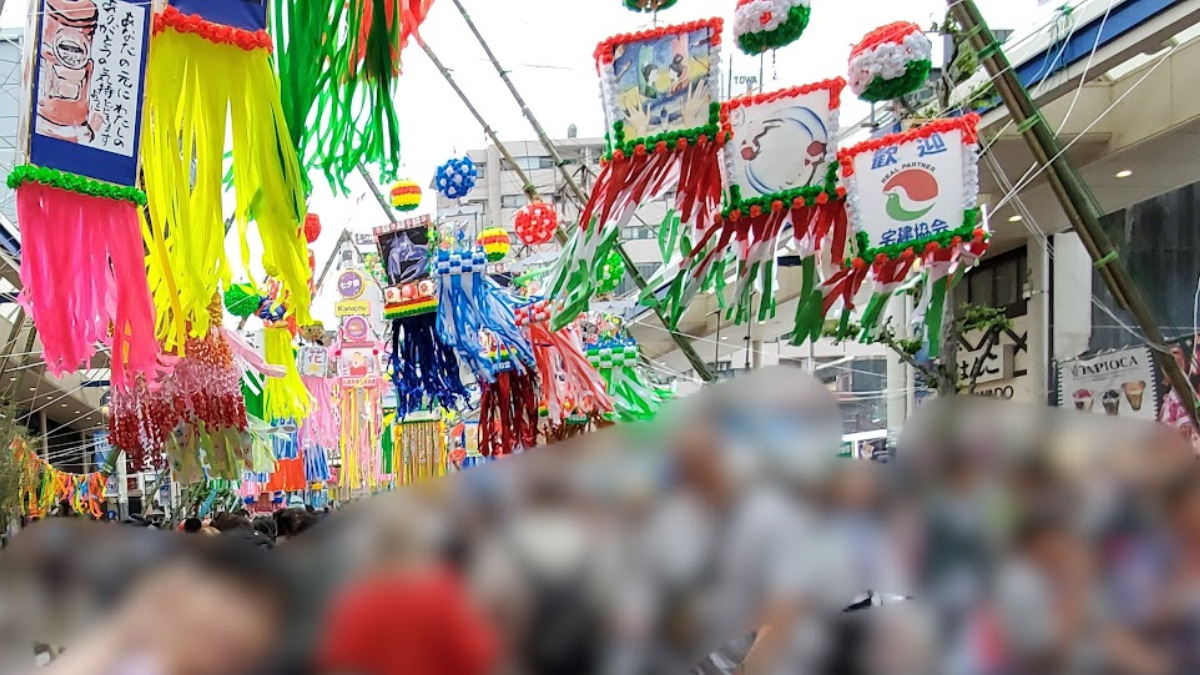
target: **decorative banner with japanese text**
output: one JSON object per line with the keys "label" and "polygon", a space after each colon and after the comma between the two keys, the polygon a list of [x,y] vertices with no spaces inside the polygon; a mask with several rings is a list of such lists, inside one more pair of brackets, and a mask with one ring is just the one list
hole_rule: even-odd
{"label": "decorative banner with japanese text", "polygon": [[56,169],[123,186],[136,186],[138,177],[138,158],[143,95],[149,35],[150,0],[40,0],[40,24],[34,56],[34,114],[30,116],[30,162],[38,166]]}
{"label": "decorative banner with japanese text", "polygon": [[1059,364],[1059,405],[1083,412],[1151,421],[1157,420],[1157,409],[1154,360],[1148,348],[1136,347],[1065,362]]}
{"label": "decorative banner with japanese text", "polygon": [[[927,242],[958,236],[969,238],[975,225],[973,216],[978,190],[976,132],[973,117],[938,121],[906,133],[890,135],[847,149],[841,153],[842,170],[848,192],[850,220],[855,230],[866,235],[869,250],[881,247],[890,258],[911,246],[919,253]],[[964,222],[964,215],[971,211],[970,222]]]}

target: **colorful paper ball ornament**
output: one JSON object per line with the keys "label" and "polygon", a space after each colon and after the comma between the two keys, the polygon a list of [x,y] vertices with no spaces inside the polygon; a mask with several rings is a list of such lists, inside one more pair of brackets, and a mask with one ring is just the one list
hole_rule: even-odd
{"label": "colorful paper ball ornament", "polygon": [[851,50],[849,61],[848,86],[861,99],[872,103],[898,99],[919,90],[928,81],[931,69],[932,43],[918,25],[906,22],[898,22],[875,29]]}
{"label": "colorful paper ball ornament", "polygon": [[791,44],[801,37],[808,25],[811,11],[810,0],[738,0],[734,20],[734,34],[739,47],[745,53],[755,55]]}
{"label": "colorful paper ball ornament", "polygon": [[517,236],[523,243],[530,246],[544,244],[551,240],[558,225],[558,218],[557,213],[553,206],[545,202],[533,202],[523,207],[516,213],[514,221],[514,229]]}
{"label": "colorful paper ball ornament", "polygon": [[420,186],[414,181],[410,180],[400,180],[393,184],[390,193],[391,203],[394,208],[402,212],[408,212],[414,210],[419,206],[422,194]]}
{"label": "colorful paper ball ornament", "polygon": [[322,231],[322,225],[319,215],[311,212],[306,215],[304,225],[304,233],[307,243],[312,244],[318,239]]}
{"label": "colorful paper ball ornament", "polygon": [[478,171],[473,161],[469,157],[450,159],[438,168],[435,177],[435,183],[439,192],[448,199],[460,199],[470,192],[475,186],[478,176]]}
{"label": "colorful paper ball ornament", "polygon": [[623,260],[618,250],[613,250],[607,257],[600,268],[596,286],[596,293],[603,295],[611,294],[619,286],[624,276],[625,268]]}
{"label": "colorful paper ball ornament", "polygon": [[257,313],[263,298],[248,284],[232,284],[224,292],[224,303],[227,311],[232,315],[238,318],[246,318]]}
{"label": "colorful paper ball ornament", "polygon": [[677,0],[623,0],[625,7],[631,10],[641,12],[654,12],[668,8],[676,4]]}
{"label": "colorful paper ball ornament", "polygon": [[509,252],[511,248],[511,240],[509,235],[503,228],[493,227],[482,230],[477,238],[477,244],[484,249],[488,262],[496,262],[502,260]]}

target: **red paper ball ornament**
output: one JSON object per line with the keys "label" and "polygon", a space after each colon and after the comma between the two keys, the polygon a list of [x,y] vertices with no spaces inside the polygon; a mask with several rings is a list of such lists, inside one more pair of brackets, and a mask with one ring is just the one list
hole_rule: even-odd
{"label": "red paper ball ornament", "polygon": [[304,232],[306,240],[310,244],[314,243],[320,235],[322,230],[321,221],[319,215],[310,212],[306,216],[304,224]]}
{"label": "red paper ball ornament", "polygon": [[533,202],[521,208],[515,215],[514,230],[517,236],[524,244],[533,246],[547,243],[552,239],[558,224],[558,216],[553,206],[545,202]]}

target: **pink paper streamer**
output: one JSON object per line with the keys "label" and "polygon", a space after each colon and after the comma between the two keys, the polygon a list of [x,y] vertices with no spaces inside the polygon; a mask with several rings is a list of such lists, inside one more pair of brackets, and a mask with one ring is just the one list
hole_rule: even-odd
{"label": "pink paper streamer", "polygon": [[146,276],[143,244],[136,206],[128,202],[87,196],[35,183],[27,183],[17,188],[17,212],[22,228],[21,303],[32,316],[42,342],[47,370],[57,377],[89,364],[98,343],[112,346],[111,381],[115,388],[126,389],[138,374],[153,382],[160,369],[160,350],[155,338],[155,314]]}

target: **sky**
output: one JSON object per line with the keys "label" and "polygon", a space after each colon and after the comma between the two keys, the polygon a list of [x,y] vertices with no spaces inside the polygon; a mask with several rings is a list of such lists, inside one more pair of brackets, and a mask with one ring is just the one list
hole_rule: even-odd
{"label": "sky", "polygon": [[[581,137],[603,136],[604,124],[592,54],[596,44],[609,36],[652,28],[654,18],[625,9],[621,0],[461,0],[533,112],[552,138],[563,138],[574,123]],[[719,16],[727,20],[722,49],[723,72],[733,52],[733,75],[759,75],[761,69],[766,90],[809,83],[844,74],[849,48],[872,28],[902,19],[927,27],[942,19],[946,5],[942,0],[812,0],[812,22],[798,42],[761,59],[738,53],[730,29],[735,0],[683,0],[657,17],[659,26]],[[489,145],[486,135],[421,49],[412,43],[402,54],[403,70],[395,100],[401,123],[403,175],[427,187],[437,166],[449,158]],[[451,0],[435,0],[421,34],[503,141],[533,140],[537,138]],[[364,233],[387,219],[361,179],[351,182],[351,196],[334,196],[321,176],[313,175],[317,188],[310,201],[310,210],[321,215],[325,232],[315,246],[319,272],[343,226]],[[976,0],[992,28],[1025,28],[1038,16],[1036,0]],[[0,21],[1,26],[22,25],[31,0],[7,0]],[[841,118],[843,126],[862,120],[869,108],[846,93]],[[228,244],[236,276],[242,276],[235,239]],[[426,195],[417,214],[434,212],[434,195]],[[315,306],[316,314],[332,317],[330,299]],[[261,268],[250,272],[261,277]]]}

